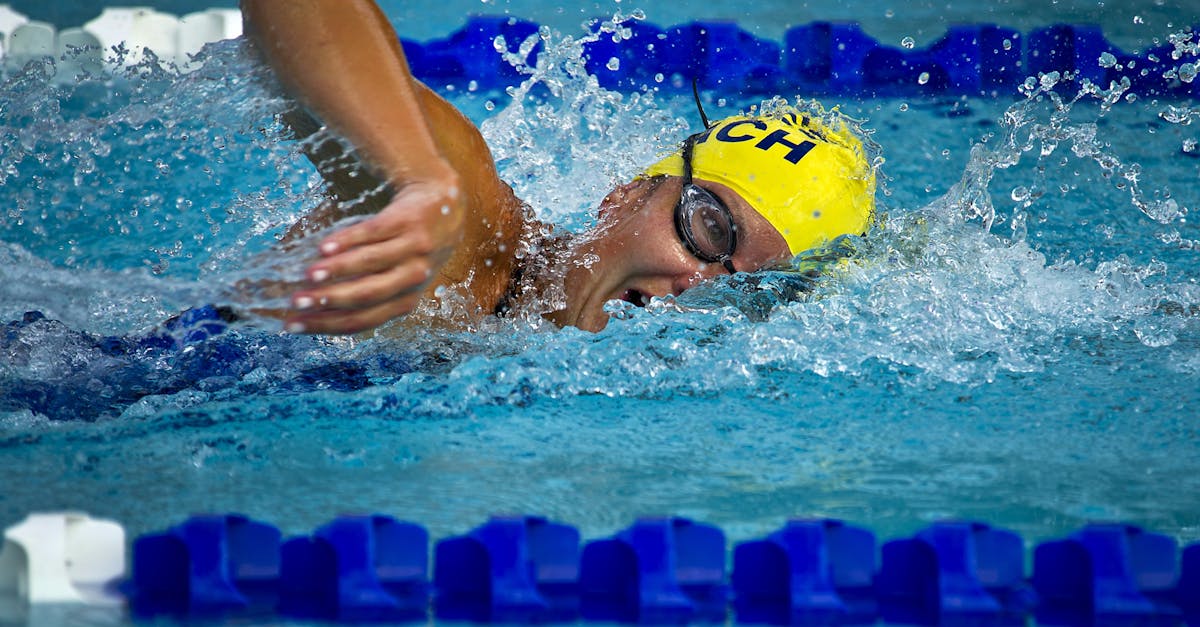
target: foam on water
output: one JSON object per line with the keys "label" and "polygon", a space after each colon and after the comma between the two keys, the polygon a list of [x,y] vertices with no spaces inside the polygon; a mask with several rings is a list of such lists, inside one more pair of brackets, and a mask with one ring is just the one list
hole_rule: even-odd
{"label": "foam on water", "polygon": [[[269,247],[291,222],[320,203],[321,183],[274,117],[289,107],[268,75],[234,42],[207,48],[198,71],[180,75],[148,58],[133,68],[63,83],[41,65],[9,78],[0,92],[0,175],[7,212],[0,217],[0,321],[19,321],[28,309],[52,318],[8,326],[0,381],[69,389],[66,397],[36,397],[53,407],[84,407],[100,424],[62,423],[10,402],[0,423],[2,464],[75,485],[85,508],[150,525],[179,514],[176,487],[192,509],[242,509],[299,529],[346,507],[407,510],[437,532],[463,528],[491,511],[534,510],[599,530],[649,510],[694,515],[749,534],[793,513],[839,515],[868,522],[945,515],[999,516],[1037,536],[1084,518],[1131,517],[1183,538],[1197,537],[1195,504],[1179,500],[1197,483],[1196,426],[1184,408],[1200,389],[1200,255],[1191,211],[1199,204],[1194,104],[1136,98],[1120,84],[1096,87],[1059,74],[1034,77],[1013,104],[967,101],[843,103],[884,150],[880,224],[853,243],[855,258],[814,279],[786,271],[734,276],[640,308],[612,304],[613,322],[597,335],[518,319],[486,321],[471,331],[389,329],[370,340],[283,337],[271,321],[254,321],[189,349],[113,351],[102,335],[146,336],[158,322],[186,307],[235,295],[251,305],[277,302],[244,286],[268,277],[296,278],[312,242],[274,253]],[[656,92],[606,92],[583,70],[582,43],[597,37],[623,38],[620,16],[581,36],[543,30],[528,41],[495,43],[527,79],[506,93],[458,92],[452,99],[482,124],[503,175],[542,217],[573,233],[586,229],[601,198],[697,126],[690,100]],[[5,512],[57,505],[62,498],[29,490],[7,495]],[[706,93],[710,118],[762,104]],[[1191,33],[1177,36],[1179,81],[1197,57]],[[1092,472],[1086,482],[1064,478],[1082,466]]]}

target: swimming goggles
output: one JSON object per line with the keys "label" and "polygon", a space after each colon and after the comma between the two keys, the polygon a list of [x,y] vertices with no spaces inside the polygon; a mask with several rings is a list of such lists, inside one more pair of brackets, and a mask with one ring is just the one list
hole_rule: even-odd
{"label": "swimming goggles", "polygon": [[688,251],[700,260],[711,263],[721,263],[730,274],[736,273],[732,260],[737,244],[737,225],[728,207],[711,192],[693,183],[691,159],[698,134],[687,138],[682,146],[683,174],[683,185],[680,200],[674,211],[674,221],[677,234]]}

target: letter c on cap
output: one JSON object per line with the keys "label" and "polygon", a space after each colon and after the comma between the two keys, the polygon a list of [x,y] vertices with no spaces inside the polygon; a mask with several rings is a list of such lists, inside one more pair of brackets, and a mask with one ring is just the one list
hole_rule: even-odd
{"label": "letter c on cap", "polygon": [[737,120],[725,126],[718,131],[716,136],[719,141],[730,142],[741,142],[755,139],[756,135],[741,135],[735,136],[731,134],[731,130],[739,126],[749,124],[760,130],[767,131],[767,125],[759,120]]}

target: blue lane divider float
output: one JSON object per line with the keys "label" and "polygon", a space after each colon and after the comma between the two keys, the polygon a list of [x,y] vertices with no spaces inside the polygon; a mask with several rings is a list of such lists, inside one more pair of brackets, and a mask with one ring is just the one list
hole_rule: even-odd
{"label": "blue lane divider float", "polygon": [[[607,33],[585,47],[586,67],[605,88],[629,91],[649,86],[672,91],[685,91],[694,77],[702,88],[726,93],[835,95],[864,97],[935,96],[1011,97],[1026,77],[1053,71],[1072,71],[1106,89],[1111,81],[1130,80],[1133,91],[1145,96],[1169,98],[1200,97],[1200,80],[1186,82],[1163,75],[1188,59],[1174,60],[1168,43],[1131,55],[1106,40],[1098,27],[1082,25],[1053,25],[1024,33],[993,24],[951,26],[942,38],[921,49],[885,45],[867,34],[855,23],[815,22],[790,28],[781,43],[756,37],[731,22],[696,22],[664,28],[643,20],[623,23],[629,36],[616,43]],[[512,52],[538,31],[538,24],[513,17],[472,17],[464,27],[446,38],[423,43],[401,40],[415,76],[435,86],[475,84],[478,89],[499,89],[519,82],[523,76],[497,53],[497,41]],[[529,64],[535,63],[541,41],[532,48]],[[1106,53],[1113,56],[1111,64],[1099,62]]]}
{"label": "blue lane divider float", "polygon": [[1033,583],[1042,601],[1038,614],[1039,620],[1054,622],[1073,622],[1092,617],[1106,620],[1123,619],[1150,620],[1159,617],[1179,618],[1183,609],[1174,602],[1188,600],[1182,587],[1176,591],[1178,573],[1175,541],[1167,536],[1146,532],[1137,527],[1118,525],[1094,525],[1072,534],[1069,538],[1040,545],[1035,552]]}
{"label": "blue lane divider float", "polygon": [[506,622],[570,621],[578,617],[578,594],[580,551],[580,534],[574,527],[550,522],[541,517],[523,516],[519,517],[496,517],[465,535],[441,540],[436,547],[435,568],[436,610],[438,618]]}
{"label": "blue lane divider float", "polygon": [[380,515],[339,517],[308,536],[281,541],[277,528],[235,514],[193,517],[163,532],[142,536],[134,542],[132,576],[122,586],[134,615],[225,616],[261,617],[276,613],[295,618],[361,622],[442,619],[513,623],[594,621],[644,623],[725,622],[730,612],[742,624],[817,625],[865,624],[879,621],[921,624],[1020,625],[1032,617],[1047,625],[1145,625],[1200,624],[1200,543],[1180,551],[1172,538],[1126,525],[1092,525],[1034,548],[1032,575],[1025,575],[1025,542],[1015,533],[978,522],[937,522],[909,537],[891,540],[878,547],[873,532],[835,520],[794,520],[762,539],[741,543],[733,549],[733,572],[726,574],[726,538],[719,528],[682,518],[643,518],[610,537],[581,544],[577,529],[534,516],[497,517],[463,535],[437,542],[432,580],[428,574],[429,536],[422,527]]}
{"label": "blue lane divider float", "polygon": [[582,616],[587,620],[662,623],[677,623],[695,621],[720,621],[724,619],[728,597],[728,587],[725,575],[725,536],[718,528],[681,518],[644,518],[609,539],[594,541],[586,546],[581,556],[580,577]]}
{"label": "blue lane divider float", "polygon": [[785,624],[798,623],[867,623],[876,615],[877,607],[873,594],[877,560],[876,538],[870,531],[835,520],[794,520],[762,540],[739,544],[734,551],[732,582],[737,616],[741,622]]}
{"label": "blue lane divider float", "polygon": [[255,603],[271,603],[280,570],[280,532],[272,526],[256,522],[240,515],[208,515],[194,517],[162,533],[140,536],[133,545],[132,577],[125,587],[133,613],[151,615],[160,613],[202,615],[248,609]]}
{"label": "blue lane divider float", "polygon": [[281,548],[279,591],[279,608],[282,613],[293,617],[351,621],[410,620],[426,617],[428,603],[428,533],[418,525],[397,520],[389,516],[371,515],[341,517],[319,528],[312,536],[288,539]]}
{"label": "blue lane divider float", "polygon": [[911,538],[888,542],[882,549],[882,566],[876,582],[876,591],[880,599],[882,614],[888,621],[930,623],[966,617],[985,617],[1000,621],[1021,617],[1034,606],[1032,592],[1023,577],[1024,547],[1021,538],[1014,533],[978,523],[939,523],[924,529]]}
{"label": "blue lane divider float", "polygon": [[1176,596],[1181,608],[1192,623],[1200,623],[1200,544],[1194,544],[1186,548],[1182,553],[1180,577],[1178,583]]}

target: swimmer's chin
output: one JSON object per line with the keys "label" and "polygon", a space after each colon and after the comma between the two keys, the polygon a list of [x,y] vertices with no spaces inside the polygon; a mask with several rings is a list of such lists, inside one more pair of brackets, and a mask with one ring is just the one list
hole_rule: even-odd
{"label": "swimmer's chin", "polygon": [[581,330],[595,333],[603,330],[607,325],[610,319],[609,315],[600,307],[594,308],[584,307],[575,312],[564,309],[546,317],[560,327],[573,327]]}
{"label": "swimmer's chin", "polygon": [[607,314],[602,312],[602,316],[581,315],[572,321],[566,321],[559,319],[551,319],[554,323],[561,327],[573,327],[585,331],[595,333],[601,331],[607,326],[609,319]]}

